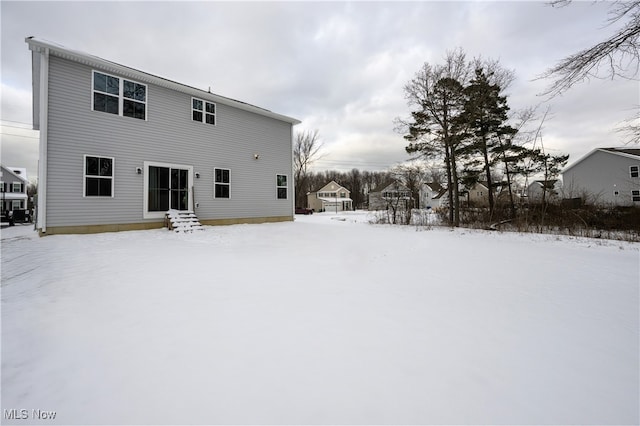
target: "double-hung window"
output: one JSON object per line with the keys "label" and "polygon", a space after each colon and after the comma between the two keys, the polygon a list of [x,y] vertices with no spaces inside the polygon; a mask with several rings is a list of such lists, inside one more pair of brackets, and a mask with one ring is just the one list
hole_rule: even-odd
{"label": "double-hung window", "polygon": [[147,85],[95,71],[93,73],[93,97],[92,106],[94,111],[100,111],[112,114],[146,120],[146,103]]}
{"label": "double-hung window", "polygon": [[214,170],[214,198],[230,198],[230,169],[216,168]]}
{"label": "double-hung window", "polygon": [[287,183],[287,175],[277,175],[276,181],[277,191],[277,199],[287,199],[288,186]]}
{"label": "double-hung window", "polygon": [[192,120],[209,124],[214,125],[216,124],[216,105],[213,103],[202,100],[203,99],[192,98]]}
{"label": "double-hung window", "polygon": [[640,190],[633,190],[631,191],[632,195],[632,201],[635,202],[640,202]]}
{"label": "double-hung window", "polygon": [[636,178],[640,177],[640,166],[634,165],[636,166],[630,166],[629,171],[630,169],[630,177],[632,178]]}
{"label": "double-hung window", "polygon": [[113,167],[114,159],[109,157],[103,157],[84,155],[84,196],[89,197],[97,196],[100,197],[113,197],[113,188],[114,184],[113,173]]}
{"label": "double-hung window", "polygon": [[23,184],[18,182],[13,182],[12,185],[12,192],[15,193],[20,193],[24,192],[22,188],[23,188]]}

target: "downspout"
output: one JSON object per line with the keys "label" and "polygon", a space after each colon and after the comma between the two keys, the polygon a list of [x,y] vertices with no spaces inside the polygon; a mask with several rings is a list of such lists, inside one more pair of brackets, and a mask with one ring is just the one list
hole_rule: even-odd
{"label": "downspout", "polygon": [[46,227],[47,173],[48,123],[48,92],[49,70],[49,48],[44,48],[40,50],[40,86],[39,119],[40,127],[39,150],[38,179],[38,206],[37,222],[40,234],[46,234]]}

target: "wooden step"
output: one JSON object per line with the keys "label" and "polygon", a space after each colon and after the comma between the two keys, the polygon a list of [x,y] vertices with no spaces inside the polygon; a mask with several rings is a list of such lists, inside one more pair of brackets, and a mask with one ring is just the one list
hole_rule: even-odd
{"label": "wooden step", "polygon": [[168,210],[165,216],[165,224],[169,230],[173,230],[175,232],[191,232],[194,230],[205,230],[193,211]]}

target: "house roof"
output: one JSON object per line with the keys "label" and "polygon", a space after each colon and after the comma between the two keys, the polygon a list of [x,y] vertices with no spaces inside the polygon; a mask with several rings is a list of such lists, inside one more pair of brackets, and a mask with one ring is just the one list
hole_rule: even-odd
{"label": "house roof", "polygon": [[[28,183],[28,180],[26,176],[26,168],[9,167],[2,165],[1,166],[3,173],[6,172],[21,180],[26,183]],[[15,173],[14,170],[17,170],[21,172],[19,173]]]}
{"label": "house roof", "polygon": [[397,189],[399,190],[408,191],[408,189],[405,185],[400,182],[396,180],[391,180],[385,182],[380,185],[379,185],[371,191],[369,192],[382,192],[386,189],[392,185],[397,184],[398,188]]}
{"label": "house roof", "polygon": [[323,197],[319,197],[317,198],[325,202],[336,202],[336,200],[343,201],[352,201],[352,199],[347,197],[341,198],[343,197],[335,197],[331,198]]}
{"label": "house roof", "polygon": [[439,192],[444,189],[442,185],[440,183],[436,182],[425,182],[424,185],[428,186],[431,190],[435,192]]}
{"label": "house roof", "polygon": [[[152,84],[185,93],[218,103],[231,106],[240,109],[296,125],[302,122],[294,118],[272,112],[266,109],[189,86],[151,74],[115,63],[80,51],[69,49],[53,42],[33,37],[28,37],[24,40],[29,44],[29,49],[35,52],[48,51],[52,55],[100,69],[143,82]],[[33,63],[33,84],[39,84],[39,77],[40,67]],[[33,98],[35,113],[39,97],[34,89]],[[39,127],[39,117],[34,116],[34,129]],[[39,55],[35,55],[33,61],[39,61]]]}
{"label": "house roof", "polygon": [[554,180],[536,180],[532,182],[529,186],[535,185],[537,186],[544,187],[548,189],[553,189],[555,185],[558,180],[556,179],[552,179]]}
{"label": "house roof", "polygon": [[582,157],[574,163],[564,169],[561,173],[565,173],[595,153],[599,151],[628,158],[636,159],[640,160],[640,149],[632,149],[623,147],[619,148],[612,147],[610,148],[597,148],[591,151],[587,154]]}
{"label": "house roof", "polygon": [[[331,180],[331,181],[327,183],[319,189],[317,190],[311,191],[310,193],[322,192],[329,191],[337,191],[341,189],[342,189],[350,193],[351,191],[346,188],[333,180]],[[333,184],[338,187],[334,189],[326,189],[330,184]]]}

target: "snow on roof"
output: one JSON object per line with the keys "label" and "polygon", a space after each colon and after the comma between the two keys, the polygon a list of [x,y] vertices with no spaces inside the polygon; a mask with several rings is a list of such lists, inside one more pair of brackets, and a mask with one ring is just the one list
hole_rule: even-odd
{"label": "snow on roof", "polygon": [[347,197],[341,197],[335,198],[337,197],[330,198],[322,197],[318,197],[318,199],[319,199],[326,202],[336,202],[336,200],[343,201],[352,201],[352,199]]}

